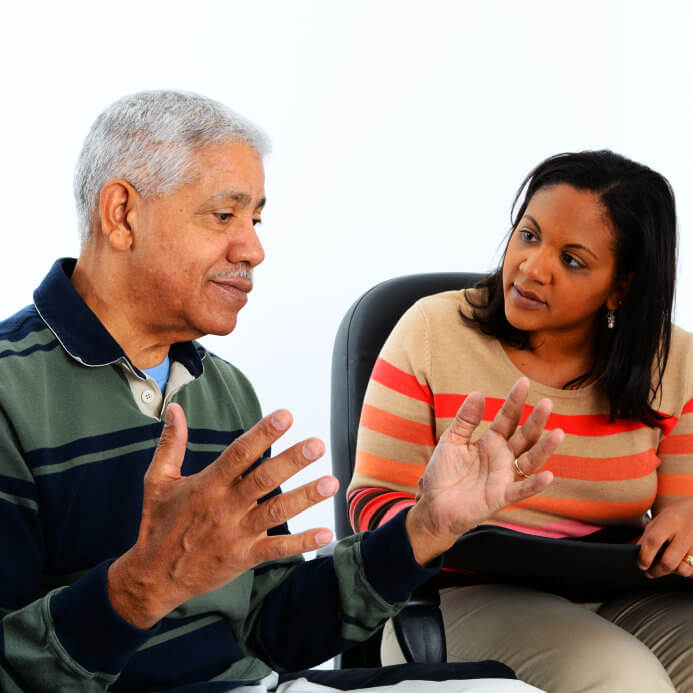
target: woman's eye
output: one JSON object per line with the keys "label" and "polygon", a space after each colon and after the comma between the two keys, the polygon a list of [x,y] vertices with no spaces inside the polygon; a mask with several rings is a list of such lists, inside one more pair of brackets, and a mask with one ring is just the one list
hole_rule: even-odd
{"label": "woman's eye", "polygon": [[519,231],[519,235],[522,241],[529,242],[533,241],[536,237],[534,233],[526,229],[522,229]]}
{"label": "woman's eye", "polygon": [[578,260],[574,257],[568,254],[563,254],[562,259],[563,263],[567,266],[574,269],[583,269],[584,265]]}

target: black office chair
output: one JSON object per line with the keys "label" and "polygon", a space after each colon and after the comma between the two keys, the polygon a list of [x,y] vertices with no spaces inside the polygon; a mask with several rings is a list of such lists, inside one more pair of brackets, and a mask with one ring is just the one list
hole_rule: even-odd
{"label": "black office chair", "polygon": [[[465,583],[465,574],[483,575],[492,580],[530,586],[578,601],[602,601],[630,589],[691,590],[691,581],[678,575],[649,580],[637,566],[638,547],[627,543],[637,537],[638,530],[631,527],[612,527],[580,540],[542,538],[484,524],[462,537],[446,555],[446,565],[459,569],[460,573],[447,578],[447,582]],[[466,288],[475,284],[483,275],[464,273],[437,273],[405,276],[384,281],[363,294],[349,309],[339,326],[333,352],[331,406],[331,444],[333,473],[339,478],[342,491],[335,497],[335,519],[337,538],[353,533],[348,518],[345,490],[353,474],[358,426],[365,390],[375,361],[387,336],[403,313],[419,298],[446,290]],[[395,631],[407,661],[432,663],[445,661],[445,642],[437,588],[441,581],[424,587],[394,621]],[[379,662],[380,633],[342,655],[341,667],[376,666]]]}

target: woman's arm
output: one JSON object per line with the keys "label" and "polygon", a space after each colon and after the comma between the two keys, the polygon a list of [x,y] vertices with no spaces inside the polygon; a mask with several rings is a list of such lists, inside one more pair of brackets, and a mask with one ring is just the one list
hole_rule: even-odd
{"label": "woman's arm", "polygon": [[365,395],[358,434],[355,471],[348,489],[349,520],[356,531],[373,529],[388,521],[404,508],[414,505],[417,482],[423,474],[437,442],[433,396],[430,374],[430,354],[426,316],[420,304],[415,304],[402,317],[388,338],[375,364]]}
{"label": "woman's arm", "polygon": [[[668,435],[664,436],[658,448],[661,463],[658,469],[658,489],[653,511],[654,518],[647,526],[640,541],[639,565],[650,577],[659,577],[673,572],[688,577],[693,576],[693,567],[683,560],[688,555],[693,555],[693,398],[685,404],[675,425]],[[654,562],[656,556],[663,545],[668,542],[668,546],[658,561]]]}

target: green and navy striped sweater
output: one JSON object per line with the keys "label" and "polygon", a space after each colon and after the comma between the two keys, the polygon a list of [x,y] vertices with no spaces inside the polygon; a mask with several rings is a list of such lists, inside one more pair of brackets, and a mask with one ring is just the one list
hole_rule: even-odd
{"label": "green and navy striped sweater", "polygon": [[[131,381],[147,381],[77,294],[69,281],[75,260],[58,260],[34,295],[34,304],[0,324],[0,610],[0,688],[4,691],[222,691],[277,670],[299,670],[313,666],[365,637],[399,608],[410,592],[435,572],[415,564],[405,535],[404,516],[375,532],[357,535],[339,544],[333,556],[305,562],[299,557],[260,565],[219,590],[186,602],[150,630],[142,631],[122,620],[110,606],[106,585],[107,565],[135,542],[140,518],[143,478],[164,424],[137,405]],[[237,369],[193,343],[173,344],[169,357],[187,370],[187,382],[168,398],[182,405],[188,419],[189,437],[183,472],[190,475],[207,466],[225,447],[260,418],[260,406],[249,382]],[[285,525],[272,531],[287,532]]]}

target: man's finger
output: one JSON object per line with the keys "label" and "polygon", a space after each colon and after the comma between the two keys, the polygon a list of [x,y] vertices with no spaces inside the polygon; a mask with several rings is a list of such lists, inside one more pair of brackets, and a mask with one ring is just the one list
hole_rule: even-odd
{"label": "man's finger", "polygon": [[507,440],[512,435],[520,421],[529,390],[529,379],[525,377],[521,377],[513,386],[501,409],[495,417],[490,427],[491,430],[499,434]]}
{"label": "man's finger", "polygon": [[256,500],[269,493],[307,466],[321,457],[325,451],[325,444],[319,438],[311,438],[296,444],[269,460],[264,461],[243,478],[237,485],[237,492],[247,499]]}
{"label": "man's finger", "polygon": [[560,429],[554,429],[538,441],[528,450],[518,457],[518,464],[525,474],[531,475],[539,470],[556,450],[564,439],[564,432]]}
{"label": "man's finger", "polygon": [[175,480],[181,477],[181,468],[185,454],[188,434],[186,418],[181,406],[175,403],[170,403],[166,409],[165,418],[165,424],[156,450],[145,477],[146,482],[156,482],[164,480]]}
{"label": "man's finger", "polygon": [[339,488],[339,481],[334,476],[326,476],[287,492],[279,494],[255,507],[245,522],[252,533],[260,533],[284,523],[296,516],[305,510],[333,496]]}
{"label": "man's finger", "polygon": [[286,410],[278,410],[265,417],[231,443],[221,454],[209,468],[211,473],[220,475],[224,483],[230,483],[239,477],[275,442],[289,429],[292,423],[292,414]]}
{"label": "man's finger", "polygon": [[509,485],[506,491],[505,498],[505,506],[510,505],[521,501],[538,494],[546,488],[553,480],[553,473],[549,471],[543,471],[539,473],[531,476],[530,478],[515,482]]}
{"label": "man's finger", "polygon": [[536,405],[523,425],[515,430],[508,441],[508,444],[515,457],[518,457],[524,452],[533,446],[540,438],[547,422],[552,408],[552,402],[548,399],[543,399]]}
{"label": "man's finger", "polygon": [[478,392],[472,392],[467,396],[459,409],[452,423],[442,436],[450,442],[460,445],[466,445],[470,443],[473,434],[480,422],[483,415],[484,407],[484,397]]}
{"label": "man's finger", "polygon": [[333,532],[326,528],[306,530],[298,534],[289,534],[269,536],[265,537],[256,543],[252,550],[253,565],[268,561],[276,560],[303,553],[317,550],[330,543],[333,538]]}

